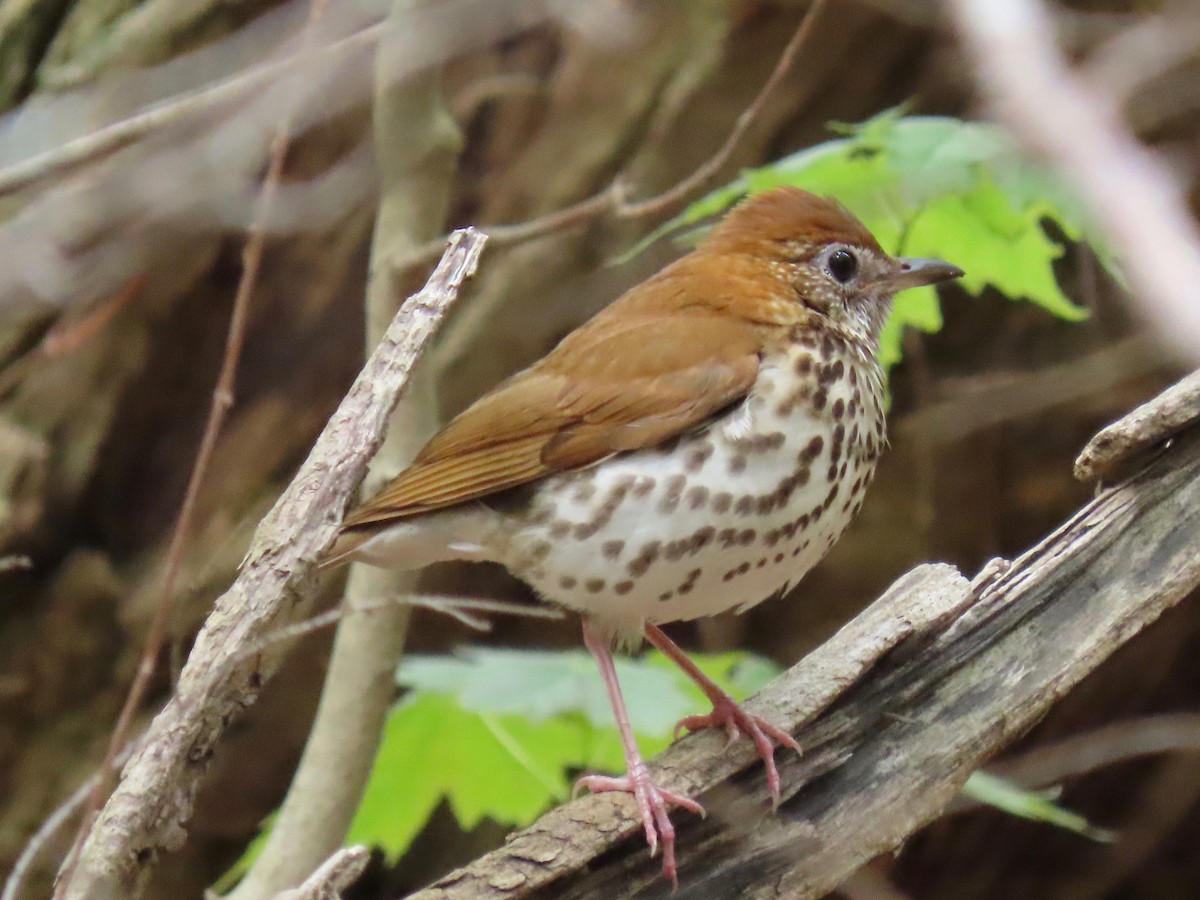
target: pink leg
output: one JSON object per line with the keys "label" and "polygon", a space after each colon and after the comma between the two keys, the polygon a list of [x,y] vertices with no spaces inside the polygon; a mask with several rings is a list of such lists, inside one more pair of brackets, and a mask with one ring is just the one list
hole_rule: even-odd
{"label": "pink leg", "polygon": [[710,714],[684,717],[676,726],[676,734],[682,728],[693,731],[706,727],[724,727],[732,743],[740,733],[752,738],[756,748],[765,765],[768,788],[775,803],[780,802],[780,779],[774,760],[775,742],[801,752],[800,746],[790,734],[748,713],[694,664],[679,647],[659,627],[648,623],[644,629],[647,640],[677,664],[700,688],[714,705]]}
{"label": "pink leg", "polygon": [[622,741],[628,774],[622,777],[591,775],[581,777],[576,783],[576,788],[585,787],[592,792],[619,791],[633,794],[642,818],[645,833],[652,855],[657,852],[658,842],[661,836],[663,851],[663,873],[676,888],[678,884],[674,852],[675,832],[668,814],[669,807],[673,805],[703,815],[704,809],[696,802],[658,787],[652,780],[648,769],[637,748],[618,681],[612,656],[606,642],[597,636],[585,620],[583,624],[584,643],[595,658],[607,691]]}

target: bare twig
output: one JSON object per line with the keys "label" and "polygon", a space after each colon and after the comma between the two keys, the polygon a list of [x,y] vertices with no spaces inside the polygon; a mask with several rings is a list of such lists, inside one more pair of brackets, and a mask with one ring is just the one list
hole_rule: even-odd
{"label": "bare twig", "polygon": [[[640,201],[629,201],[624,177],[619,175],[600,192],[571,206],[525,222],[507,225],[484,226],[493,247],[515,244],[588,223],[604,215],[611,215],[624,219],[638,219],[671,212],[707,186],[721,171],[744,136],[760,115],[767,101],[791,68],[800,51],[804,47],[828,5],[828,0],[814,0],[801,23],[781,54],[774,69],[753,101],[739,116],[725,141],[716,153],[679,182],[656,196]],[[439,237],[416,249],[412,254],[397,261],[397,267],[401,269],[419,265],[436,255],[444,239]]]}
{"label": "bare twig", "polygon": [[29,372],[40,361],[74,351],[104,328],[120,310],[124,309],[141,291],[146,283],[145,275],[137,275],[127,280],[122,288],[79,316],[64,315],[49,330],[33,350],[15,360],[0,371],[0,397],[6,396]]}
{"label": "bare twig", "polygon": [[427,609],[448,615],[476,630],[488,630],[486,621],[475,615],[488,613],[538,619],[561,619],[564,615],[559,609],[539,604],[468,598],[416,596],[357,603],[353,608],[338,607],[275,631],[242,651],[241,659],[247,659],[260,654],[275,644],[291,642],[353,616],[364,615],[390,610],[399,604]]}
{"label": "bare twig", "polygon": [[410,297],[317,441],[308,459],[258,529],[238,579],[217,601],[197,639],[179,679],[179,691],[151,723],[144,746],[134,754],[84,844],[68,897],[136,896],[159,851],[178,847],[184,840],[194,794],[208,758],[228,724],[253,702],[281,660],[282,652],[266,652],[248,662],[240,660],[241,650],[304,613],[315,590],[315,560],[334,542],[342,512],[380,442],[391,409],[408,380],[415,363],[465,279],[473,272],[486,237],[470,228],[456,232],[447,251],[423,291]]}
{"label": "bare twig", "polygon": [[[303,881],[344,839],[372,768],[387,713],[395,698],[394,672],[403,652],[411,605],[391,604],[364,618],[352,614],[383,596],[405,596],[414,592],[419,574],[352,565],[342,604],[349,615],[339,622],[318,707],[301,759],[261,852],[240,884],[229,894],[230,900],[256,900]],[[372,124],[381,191],[373,236],[365,307],[367,348],[380,339],[400,296],[395,261],[444,227],[463,139],[444,106],[438,67],[410,79],[401,77],[412,64],[399,24],[416,11],[436,14],[447,5],[441,0],[392,0],[389,35],[381,40],[376,51]],[[424,374],[394,412],[385,443],[371,463],[364,488],[368,493],[410,461],[437,424],[437,407],[432,381]]]}
{"label": "bare twig", "polygon": [[1160,341],[1142,333],[1120,340],[1079,358],[1035,370],[1013,374],[993,373],[956,383],[949,396],[922,405],[896,423],[896,432],[907,437],[918,437],[933,444],[942,444],[960,440],[979,431],[1039,415],[1112,390],[1116,386],[1150,372],[1161,371],[1171,363],[1163,358]]}
{"label": "bare twig", "polygon": [[129,116],[0,170],[0,196],[13,192],[57,173],[113,152],[144,138],[163,128],[227,102],[235,101],[290,72],[319,59],[335,59],[375,42],[384,29],[384,23],[377,23],[319,48],[302,49],[293,54],[266,62],[218,82],[176,95]]}
{"label": "bare twig", "polygon": [[1163,393],[1137,408],[1093,437],[1075,461],[1074,472],[1076,478],[1085,481],[1107,476],[1118,469],[1124,461],[1166,440],[1200,419],[1200,370],[1187,376]]}
{"label": "bare twig", "polygon": [[[1028,787],[1041,787],[1054,784],[1067,778],[1078,777],[1108,766],[1146,756],[1185,752],[1200,753],[1200,714],[1181,713],[1149,716],[1114,723],[1038,747],[1015,757],[989,764],[988,771]],[[960,801],[964,809],[975,804],[964,798]]]}
{"label": "bare twig", "polygon": [[276,900],[338,900],[342,892],[350,887],[362,874],[370,858],[369,849],[363,846],[354,846],[337,851],[324,863],[299,887],[283,891],[276,896]]}
{"label": "bare twig", "polygon": [[[87,803],[100,776],[100,772],[95,772],[66,799],[47,816],[26,843],[9,873],[0,896],[0,900],[20,900],[31,868],[48,843]],[[115,765],[122,765],[130,756],[139,742],[135,741],[121,748],[115,759]]]}
{"label": "bare twig", "polygon": [[1134,138],[1121,123],[1113,99],[1096,92],[1070,71],[1054,44],[1052,22],[1038,0],[1009,0],[1003,3],[980,3],[975,0],[944,0],[979,74],[982,88],[990,95],[998,115],[1031,149],[1045,157],[1080,194],[1089,211],[1120,258],[1142,310],[1176,348],[1194,359],[1200,356],[1200,306],[1195,301],[1195,286],[1200,283],[1200,232],[1188,208],[1184,189],[1165,164]]}
{"label": "bare twig", "polygon": [[[91,825],[92,817],[111,785],[116,755],[149,688],[164,640],[176,583],[192,527],[196,503],[223,425],[234,400],[234,392],[249,310],[249,303],[257,281],[265,244],[266,226],[278,190],[290,137],[292,119],[296,112],[294,104],[283,111],[271,143],[268,165],[242,255],[242,270],[233,303],[224,353],[208,416],[169,545],[161,597],[151,620],[136,673],[114,728],[70,856],[73,860]],[[324,13],[328,0],[312,0],[305,28],[304,54]],[[56,898],[64,896],[73,872],[70,860],[63,872]]]}

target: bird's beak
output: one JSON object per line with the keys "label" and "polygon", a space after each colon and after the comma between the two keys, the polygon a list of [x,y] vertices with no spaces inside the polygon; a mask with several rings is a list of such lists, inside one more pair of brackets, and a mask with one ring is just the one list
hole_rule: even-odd
{"label": "bird's beak", "polygon": [[901,258],[896,259],[897,267],[883,279],[890,290],[897,291],[920,286],[929,285],[963,276],[963,270],[956,266],[936,258]]}

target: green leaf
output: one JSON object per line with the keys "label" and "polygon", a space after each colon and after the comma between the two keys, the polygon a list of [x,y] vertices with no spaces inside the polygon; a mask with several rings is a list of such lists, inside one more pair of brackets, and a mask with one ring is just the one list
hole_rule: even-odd
{"label": "green leaf", "polygon": [[[591,657],[583,651],[550,652],[473,648],[451,657],[411,656],[401,665],[396,679],[413,692],[391,712],[369,782],[347,841],[380,846],[392,858],[401,855],[443,798],[462,827],[469,830],[484,818],[519,827],[568,795],[570,776],[584,770],[619,772],[624,769],[624,756],[603,685]],[[617,659],[618,675],[641,752],[649,757],[670,743],[675,722],[685,715],[707,709],[705,697],[669,660],[654,652],[638,660]],[[693,656],[702,670],[738,699],[759,688],[779,671],[771,662],[742,652]]]}
{"label": "green leaf", "polygon": [[[890,254],[915,256],[938,256],[961,266],[966,273],[961,285],[977,295],[989,284],[1009,298],[1035,303],[1058,317],[1073,321],[1086,317],[1086,312],[1063,295],[1052,270],[1063,249],[1046,235],[1042,222],[1052,220],[1068,238],[1090,240],[1110,270],[1113,262],[1061,182],[1023,158],[1003,131],[991,124],[966,122],[949,117],[905,116],[894,108],[857,125],[830,126],[844,136],[804,150],[763,167],[743,172],[740,177],[697,201],[648,237],[638,248],[666,234],[682,234],[693,242],[702,222],[749,194],[781,185],[792,185],[837,198],[859,217]],[[880,357],[886,369],[901,359],[903,330],[907,326],[934,333],[943,326],[940,305],[933,287],[899,293],[881,339]]]}
{"label": "green leaf", "polygon": [[1079,834],[1097,842],[1108,843],[1114,841],[1117,835],[1112,831],[1094,826],[1084,817],[1055,804],[1056,792],[1043,792],[1027,790],[1008,780],[984,771],[977,771],[970,776],[962,789],[963,794],[975,800],[1015,816],[1045,823]]}

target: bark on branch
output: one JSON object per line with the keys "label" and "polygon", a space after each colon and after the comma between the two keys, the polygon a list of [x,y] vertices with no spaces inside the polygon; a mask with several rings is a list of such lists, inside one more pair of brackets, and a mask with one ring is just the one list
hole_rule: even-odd
{"label": "bark on branch", "polygon": [[158,852],[182,845],[197,786],[215,746],[228,724],[255,700],[287,649],[278,643],[255,653],[269,634],[303,616],[316,587],[315,560],[333,542],[345,506],[380,443],[391,410],[405,387],[412,367],[465,280],[474,272],[486,236],[470,228],[454,233],[445,254],[424,288],[407,300],[290,485],[260,525],[237,580],[217,602],[197,639],[179,680],[177,694],[153,720],[145,741],[124,769],[121,782],[107,802],[84,845],[67,896],[73,898],[133,897],[138,893]]}
{"label": "bark on branch", "polygon": [[[1116,649],[1200,583],[1200,432],[1192,428],[1134,477],[1105,491],[1011,565],[996,560],[971,585],[949,566],[926,565],[911,572],[821,648],[774,681],[750,703],[753,710],[795,733],[806,751],[802,757],[779,754],[785,799],[775,814],[770,813],[761,767],[744,742],[723,753],[723,734],[688,736],[655,759],[665,787],[696,797],[709,809],[706,821],[677,813],[681,883],[677,898],[731,896],[799,898],[823,896],[873,856],[889,850],[942,811],[971,772],[1037,721],[1051,705]],[[586,797],[551,812],[496,850],[420,892],[410,900],[655,897],[671,893],[645,848],[629,797],[608,794]]]}

